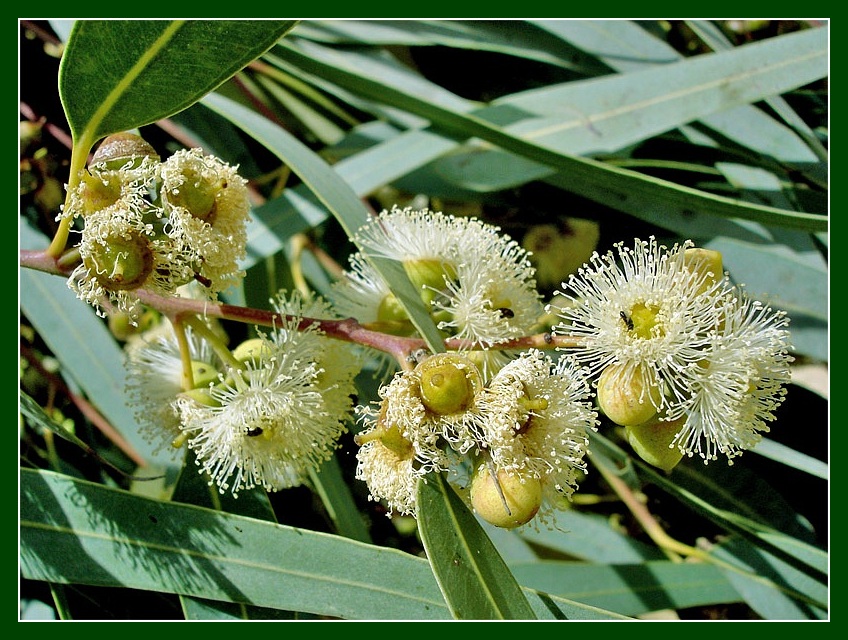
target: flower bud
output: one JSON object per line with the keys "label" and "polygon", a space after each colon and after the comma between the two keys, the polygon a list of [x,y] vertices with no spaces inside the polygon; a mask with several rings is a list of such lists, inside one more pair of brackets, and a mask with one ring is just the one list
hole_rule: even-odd
{"label": "flower bud", "polygon": [[194,389],[203,389],[208,387],[209,385],[218,381],[219,373],[215,367],[207,363],[199,361],[191,361],[191,366],[194,384]]}
{"label": "flower bud", "polygon": [[621,364],[611,364],[606,367],[599,377],[597,385],[597,398],[600,408],[609,419],[620,425],[636,425],[644,423],[656,416],[658,407],[661,401],[661,394],[658,387],[652,385],[650,389],[644,389],[643,376],[639,375],[641,365],[627,367]]}
{"label": "flower bud", "polygon": [[536,515],[541,505],[542,497],[541,481],[532,477],[523,479],[502,470],[497,472],[497,484],[493,478],[487,465],[480,464],[472,479],[470,491],[472,505],[475,511],[484,520],[497,527],[511,529],[527,523]]}
{"label": "flower bud", "polygon": [[476,366],[464,356],[454,353],[443,353],[434,355],[418,365],[416,369],[420,374],[420,389],[422,401],[427,409],[438,415],[448,415],[462,412],[470,406],[476,393],[482,388],[482,378]]}
{"label": "flower bud", "polygon": [[684,263],[688,269],[702,274],[708,277],[700,288],[700,292],[704,292],[711,286],[716,283],[723,273],[723,269],[722,254],[718,251],[701,248],[689,248],[684,251]]}
{"label": "flower bud", "polygon": [[152,146],[139,136],[128,132],[109,135],[101,143],[93,155],[91,164],[105,163],[107,169],[133,168],[139,165],[144,157],[150,157],[157,162],[161,159]]}
{"label": "flower bud", "polygon": [[232,351],[233,357],[241,362],[251,361],[255,365],[259,364],[262,358],[271,355],[272,350],[263,338],[252,338],[241,343]]}
{"label": "flower bud", "polygon": [[624,429],[628,441],[636,453],[646,462],[667,472],[671,471],[682,459],[683,453],[676,447],[671,444],[686,418],[682,418],[675,421],[665,421],[657,420],[636,426],[629,426]]}

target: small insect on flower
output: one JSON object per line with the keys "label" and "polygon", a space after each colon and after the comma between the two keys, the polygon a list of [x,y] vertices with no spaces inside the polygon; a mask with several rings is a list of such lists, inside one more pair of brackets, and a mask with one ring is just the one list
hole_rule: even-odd
{"label": "small insect on flower", "polygon": [[621,320],[623,321],[628,330],[633,331],[635,326],[632,318],[623,310],[619,312]]}

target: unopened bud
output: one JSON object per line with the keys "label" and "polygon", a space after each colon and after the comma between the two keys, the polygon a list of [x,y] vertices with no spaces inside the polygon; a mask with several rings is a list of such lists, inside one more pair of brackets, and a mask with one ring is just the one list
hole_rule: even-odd
{"label": "unopened bud", "polygon": [[128,132],[124,132],[111,135],[104,139],[92,156],[92,164],[104,163],[107,169],[132,168],[138,166],[145,157],[150,157],[157,162],[161,159],[152,146],[139,136]]}
{"label": "unopened bud", "polygon": [[497,483],[494,479],[487,465],[480,464],[472,479],[470,491],[472,505],[476,513],[484,520],[497,527],[511,529],[527,523],[536,515],[541,505],[542,497],[541,481],[532,477],[524,479],[501,470],[497,472]]}
{"label": "unopened bud", "polygon": [[636,426],[629,426],[624,429],[628,441],[636,453],[646,462],[665,471],[669,472],[679,463],[683,456],[678,447],[671,445],[686,418],[682,418],[672,422],[657,420]]}
{"label": "unopened bud", "polygon": [[661,394],[658,387],[652,386],[648,389],[644,388],[644,379],[640,372],[640,365],[630,366],[619,364],[611,364],[606,367],[599,377],[597,387],[597,397],[600,408],[609,419],[620,425],[636,425],[644,423],[656,416],[661,400]]}

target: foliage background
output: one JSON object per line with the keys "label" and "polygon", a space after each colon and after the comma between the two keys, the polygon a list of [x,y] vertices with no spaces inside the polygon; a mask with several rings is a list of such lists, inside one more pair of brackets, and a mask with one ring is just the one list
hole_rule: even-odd
{"label": "foliage background", "polygon": [[[292,167],[310,156],[285,145],[290,136],[330,165],[371,210],[409,203],[483,217],[520,240],[531,226],[569,216],[600,223],[599,251],[649,233],[670,241],[687,237],[722,251],[731,274],[755,294],[790,312],[799,373],[767,442],[731,467],[688,461],[666,478],[637,464],[610,428],[597,464],[620,464],[631,494],[639,497],[670,536],[689,545],[707,547],[712,558],[749,566],[743,574],[712,562],[672,562],[595,467],[581,485],[578,502],[555,532],[485,530],[521,585],[565,599],[571,617],[605,616],[665,616],[686,619],[820,619],[828,613],[806,601],[826,602],[827,567],[797,550],[777,559],[775,546],[751,544],[765,526],[780,549],[799,540],[807,550],[828,550],[828,384],[806,383],[805,372],[828,375],[828,321],[827,210],[828,85],[822,76],[796,84],[783,73],[775,95],[762,86],[754,105],[728,109],[720,102],[660,100],[654,108],[629,109],[628,93],[640,89],[636,67],[707,55],[712,50],[752,44],[826,25],[777,20],[739,25],[693,21],[614,21],[615,34],[589,30],[590,22],[477,21],[303,22],[277,46],[194,106],[139,129],[163,156],[183,146],[200,146],[239,167],[253,187],[256,204],[247,283],[227,301],[263,308],[277,287],[293,288],[298,265],[315,290],[325,289],[332,276],[310,252],[295,260],[290,239],[303,231],[313,247],[343,265],[349,251],[344,215],[325,206],[335,187],[310,184]],[[373,562],[384,569],[398,559],[398,574],[385,579],[401,593],[431,576],[427,563],[405,564],[394,550],[423,558],[423,543],[409,520],[387,518],[353,478],[355,447],[347,436],[333,466],[314,485],[219,506],[169,460],[152,460],[167,473],[165,483],[126,481],[139,465],[132,451],[151,459],[122,403],[120,345],[84,305],[70,301],[62,279],[21,274],[21,390],[123,473],[117,473],[57,435],[46,414],[22,401],[21,468],[58,471],[38,478],[55,493],[69,477],[154,498],[213,507],[248,518],[195,521],[206,513],[164,510],[173,554],[135,555],[116,541],[122,493],[90,494],[110,517],[91,525],[113,541],[101,548],[110,577],[99,577],[67,556],[46,569],[25,562],[20,591],[22,618],[55,614],[54,607],[78,619],[419,618],[403,596],[366,603],[369,588],[344,594],[340,611],[323,581],[303,587],[305,603],[267,596],[268,583],[245,570],[227,579],[258,582],[261,596],[234,597],[187,555],[186,530],[199,534],[210,548],[232,551],[223,530],[244,524],[258,541],[287,538],[264,527],[263,520],[332,536],[309,538],[319,557],[347,556],[352,565]],[[20,120],[39,123],[38,136],[21,148],[21,248],[33,248],[51,235],[70,156],[71,133],[56,89],[59,57],[69,23],[25,20],[20,28]],[[617,99],[627,114],[603,132],[612,146],[599,146],[577,126],[546,138],[537,132],[575,117],[560,107],[566,99],[584,113]],[[666,98],[683,86],[688,75],[651,77],[649,94]],[[642,178],[647,191],[616,192],[617,169]],[[614,73],[633,77],[630,85],[579,84]],[[614,53],[612,46],[635,47],[638,41],[657,48],[633,57]],[[503,154],[480,140],[488,136],[524,155]],[[542,140],[551,153],[521,147],[521,140]],[[376,381],[362,375],[362,397],[374,394]],[[130,538],[140,540],[150,533],[126,525]],[[93,362],[80,349],[101,342]],[[228,326],[236,342],[249,328]],[[180,579],[180,569],[198,573],[196,581]],[[369,543],[366,548],[341,543],[348,537]],[[128,443],[108,436],[113,425]],[[556,86],[571,94],[545,94]],[[106,419],[88,411],[87,399]]]}

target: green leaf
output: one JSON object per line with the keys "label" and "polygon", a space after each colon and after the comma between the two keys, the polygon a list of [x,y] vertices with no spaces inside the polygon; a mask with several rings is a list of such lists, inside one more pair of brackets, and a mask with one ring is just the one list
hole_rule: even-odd
{"label": "green leaf", "polygon": [[[382,548],[343,538],[202,508],[157,500],[46,471],[20,469],[20,573],[26,579],[59,583],[131,588],[193,596],[221,602],[350,619],[397,620],[443,620],[451,618],[429,565],[426,560],[392,549]],[[528,589],[524,592],[539,619],[623,620],[621,615]],[[226,606],[214,616],[242,616]]]}
{"label": "green leaf", "polygon": [[297,32],[298,37],[323,42],[347,45],[352,44],[378,46],[399,45],[412,47],[439,46],[478,51],[487,51],[536,61],[591,75],[601,72],[603,67],[574,47],[567,43],[549,36],[541,30],[533,28],[524,21],[426,20],[385,21],[379,20],[354,20],[338,21],[305,21]]}
{"label": "green leaf", "polygon": [[574,509],[557,512],[551,527],[538,530],[526,527],[519,531],[522,538],[536,545],[543,546],[572,558],[606,564],[631,564],[643,562],[647,560],[659,560],[665,557],[656,547],[650,546],[615,529],[609,519],[596,514],[584,513]]}
{"label": "green leaf", "polygon": [[[687,217],[702,215],[748,219],[776,225],[813,231],[825,231],[828,225],[824,216],[755,205],[714,195],[612,166],[592,159],[575,156],[511,133],[476,114],[457,111],[438,102],[423,100],[420,93],[410,94],[405,87],[399,88],[387,83],[387,78],[364,76],[356,66],[363,58],[347,51],[344,58],[311,43],[300,43],[300,50],[282,42],[273,52],[287,61],[356,93],[403,109],[430,120],[435,128],[466,139],[477,137],[514,154],[548,167],[558,177],[557,186],[628,213],[636,213],[647,208],[666,209]],[[811,79],[821,78],[827,48],[822,42],[823,34],[812,31],[799,33],[797,63],[806,69]],[[765,41],[766,49],[745,50],[741,60],[751,65],[760,64],[765,53],[783,59],[782,43]],[[717,72],[729,60],[718,56],[739,55],[744,46],[724,54],[710,54],[717,57],[710,62],[710,71]],[[780,63],[769,65],[768,72],[778,79]],[[717,78],[712,84],[716,91],[722,84]],[[771,86],[766,91],[778,91],[779,87]],[[388,72],[390,81],[397,74]],[[771,40],[779,41],[788,36],[782,36]],[[679,65],[694,63],[686,60]],[[784,90],[798,85],[789,84]],[[795,54],[797,48],[789,47]]]}
{"label": "green leaf", "polygon": [[110,134],[136,128],[172,115],[186,108],[217,87],[269,48],[296,25],[297,20],[78,20],[72,29],[60,64],[59,92],[74,141],[87,148],[100,138]]}
{"label": "green leaf", "polygon": [[535,619],[535,615],[512,574],[473,515],[441,474],[431,474],[426,481],[420,480],[418,484],[417,513],[420,535],[438,583],[454,618],[469,620],[522,620]]}
{"label": "green leaf", "polygon": [[[733,536],[710,551],[715,557],[727,562],[731,566],[723,569],[726,576],[750,606],[766,620],[806,620],[827,618],[828,587],[818,582],[766,551],[737,536]],[[827,557],[820,552],[805,556],[810,563],[819,564]],[[775,544],[786,545],[786,539],[774,538]],[[794,548],[793,553],[805,553],[804,549]],[[736,571],[731,567],[740,567],[743,571]]]}
{"label": "green leaf", "polygon": [[668,561],[656,561],[637,564],[597,564],[557,561],[518,562],[510,565],[516,577],[522,584],[574,600],[630,616],[636,616],[663,609],[676,609],[739,602],[741,597],[728,578],[713,565],[701,563],[676,563]]}

